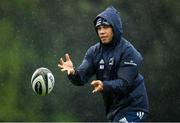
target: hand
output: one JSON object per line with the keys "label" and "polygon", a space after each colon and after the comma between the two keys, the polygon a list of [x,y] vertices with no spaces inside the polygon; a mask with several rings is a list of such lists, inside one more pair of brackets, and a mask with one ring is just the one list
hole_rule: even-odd
{"label": "hand", "polygon": [[65,54],[66,61],[63,60],[63,58],[60,58],[58,65],[58,66],[61,70],[62,71],[67,71],[67,74],[70,75],[74,75],[75,74],[75,70],[74,69],[73,64],[69,56],[69,54]]}
{"label": "hand", "polygon": [[93,89],[92,93],[98,92],[102,92],[103,90],[103,85],[102,81],[98,80],[93,80],[91,83],[92,87],[93,85],[94,91]]}

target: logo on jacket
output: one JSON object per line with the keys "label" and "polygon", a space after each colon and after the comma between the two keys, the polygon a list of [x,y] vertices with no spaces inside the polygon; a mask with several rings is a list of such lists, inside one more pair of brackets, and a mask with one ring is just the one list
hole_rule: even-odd
{"label": "logo on jacket", "polygon": [[114,65],[114,58],[112,58],[114,57],[110,58],[109,63],[109,65],[112,65],[110,66]]}
{"label": "logo on jacket", "polygon": [[99,63],[100,64],[99,69],[104,69],[104,60],[102,58]]}
{"label": "logo on jacket", "polygon": [[138,113],[137,111],[137,115],[141,120],[143,118],[144,114],[144,112],[139,111]]}
{"label": "logo on jacket", "polygon": [[129,65],[137,66],[136,62],[135,64],[133,60],[128,61],[130,62],[125,61],[124,64]]}
{"label": "logo on jacket", "polygon": [[127,117],[124,117],[118,121],[121,123],[128,123],[128,122],[126,118]]}

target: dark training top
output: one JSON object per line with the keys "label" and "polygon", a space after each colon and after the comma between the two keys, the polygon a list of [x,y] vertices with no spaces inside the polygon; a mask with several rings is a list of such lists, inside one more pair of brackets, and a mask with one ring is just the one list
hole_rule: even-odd
{"label": "dark training top", "polygon": [[121,21],[118,11],[111,6],[104,11],[98,15],[94,21],[94,27],[96,24],[96,20],[100,18],[100,17],[108,21],[112,25],[114,35],[113,40],[111,44],[105,45],[100,42],[89,48],[83,60],[81,65],[75,70],[75,75],[68,76],[72,83],[76,85],[83,85],[88,82],[90,78],[94,75],[96,75],[97,79],[103,81],[103,91],[102,93],[106,110],[107,117],[110,119],[118,112],[135,111],[143,111],[148,113],[149,109],[147,94],[146,89],[144,83],[144,77],[140,74],[138,70],[141,65],[142,61],[142,57],[140,53],[132,46],[132,44],[122,37],[122,31],[123,33]]}

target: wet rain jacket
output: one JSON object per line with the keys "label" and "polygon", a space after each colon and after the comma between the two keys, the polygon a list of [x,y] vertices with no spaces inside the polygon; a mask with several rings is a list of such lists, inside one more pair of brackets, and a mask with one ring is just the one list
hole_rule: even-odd
{"label": "wet rain jacket", "polygon": [[142,62],[142,57],[140,53],[132,46],[132,44],[122,37],[122,31],[123,33],[121,21],[119,14],[116,9],[111,6],[104,11],[98,15],[94,21],[95,26],[96,21],[99,17],[103,18],[109,22],[113,28],[114,36],[112,43],[108,45],[104,45],[100,42],[89,48],[83,60],[81,65],[75,70],[75,75],[68,76],[72,83],[76,85],[83,85],[88,82],[91,77],[95,74],[98,80],[102,80],[104,89],[102,93],[106,110],[106,112],[108,119],[112,119],[117,112],[124,112],[129,110],[133,111],[143,111],[148,113],[148,99],[143,77],[138,70]]}

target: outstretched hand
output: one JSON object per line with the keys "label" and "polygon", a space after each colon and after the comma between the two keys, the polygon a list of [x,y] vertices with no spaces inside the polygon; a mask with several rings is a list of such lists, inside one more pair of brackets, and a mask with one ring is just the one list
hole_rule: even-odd
{"label": "outstretched hand", "polygon": [[99,80],[93,80],[91,83],[92,87],[93,85],[94,91],[93,89],[92,93],[98,92],[102,92],[103,90],[103,82]]}
{"label": "outstretched hand", "polygon": [[58,66],[61,70],[62,71],[67,71],[67,74],[70,75],[74,75],[75,72],[72,61],[71,60],[69,54],[65,54],[65,56],[66,60],[64,62],[63,58],[60,58],[59,63],[58,61]]}

